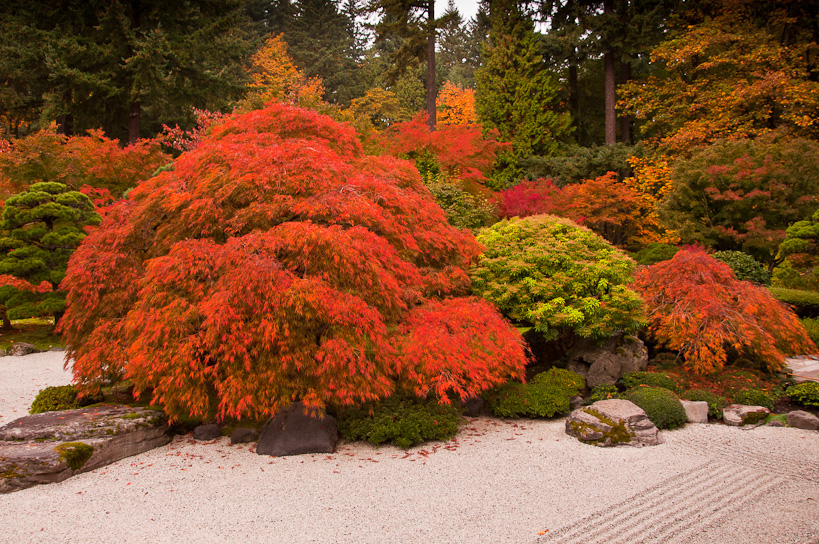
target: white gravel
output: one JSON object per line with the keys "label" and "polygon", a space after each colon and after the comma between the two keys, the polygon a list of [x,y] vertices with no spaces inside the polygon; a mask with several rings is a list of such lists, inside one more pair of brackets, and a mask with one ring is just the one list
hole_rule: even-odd
{"label": "white gravel", "polygon": [[[665,432],[666,444],[650,448],[597,448],[581,444],[563,433],[564,421],[471,419],[455,440],[403,451],[392,447],[374,448],[360,443],[341,445],[334,455],[310,455],[276,458],[256,455],[250,446],[230,446],[226,439],[200,444],[187,437],[177,437],[171,444],[65,481],[0,496],[0,542],[19,543],[131,542],[352,543],[631,543],[810,544],[819,543],[819,433],[771,427],[743,430],[717,425],[690,425],[681,431]],[[40,387],[69,383],[70,375],[62,370],[62,353],[0,358],[0,425],[22,415]]]}

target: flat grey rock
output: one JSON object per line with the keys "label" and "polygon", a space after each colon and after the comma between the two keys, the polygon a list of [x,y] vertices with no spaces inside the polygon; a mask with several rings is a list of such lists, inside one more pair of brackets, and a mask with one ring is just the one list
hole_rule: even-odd
{"label": "flat grey rock", "polygon": [[805,430],[819,430],[819,418],[811,413],[800,410],[794,411],[787,414],[788,425],[797,428]]}
{"label": "flat grey rock", "polygon": [[119,406],[97,406],[72,410],[49,412],[19,418],[0,428],[0,493],[6,493],[40,484],[62,481],[76,474],[89,471],[168,443],[170,439],[165,414],[150,409]]}
{"label": "flat grey rock", "polygon": [[11,345],[6,351],[6,355],[13,356],[21,356],[41,352],[33,345],[28,343],[21,342]]}
{"label": "flat grey rock", "polygon": [[726,425],[739,426],[758,423],[763,420],[770,414],[770,410],[764,407],[747,405],[732,404],[727,406],[723,410],[723,420]]}
{"label": "flat grey rock", "polygon": [[620,446],[631,446],[638,447],[654,445],[663,443],[662,437],[657,428],[648,418],[644,411],[632,402],[621,399],[609,399],[596,402],[590,406],[577,409],[572,412],[566,422],[566,433],[585,443],[603,447]]}
{"label": "flat grey rock", "polygon": [[680,400],[681,403],[685,411],[688,421],[692,423],[708,423],[708,415],[709,407],[707,401],[694,401]]}
{"label": "flat grey rock", "polygon": [[232,433],[230,437],[230,444],[241,444],[254,442],[258,440],[259,436],[259,431],[255,429],[249,428],[236,428]]}

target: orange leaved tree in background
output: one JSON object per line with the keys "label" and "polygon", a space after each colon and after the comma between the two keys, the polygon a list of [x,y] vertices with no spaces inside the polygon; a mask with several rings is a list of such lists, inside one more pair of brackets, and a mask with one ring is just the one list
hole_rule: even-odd
{"label": "orange leaved tree in background", "polygon": [[680,250],[674,257],[638,271],[633,286],[645,299],[645,309],[649,322],[649,334],[660,344],[682,354],[685,368],[700,374],[721,370],[728,360],[743,357],[758,361],[769,371],[775,371],[782,367],[786,355],[815,352],[816,347],[795,314],[774,298],[767,289],[748,282],[738,280],[727,265],[707,255],[703,250]]}
{"label": "orange leaved tree in background", "polygon": [[470,88],[463,89],[448,80],[439,93],[437,99],[437,122],[441,125],[466,125],[473,124],[478,122],[475,107],[475,90]]}
{"label": "orange leaved tree in background", "polygon": [[[481,251],[472,234],[450,227],[411,162],[365,155],[353,130],[315,112],[278,103],[234,117],[214,127],[198,146],[178,157],[173,168],[141,184],[111,210],[101,226],[87,237],[71,259],[64,284],[69,305],[61,325],[76,379],[84,391],[95,390],[105,379],[131,378],[138,394],[148,394],[172,416],[266,417],[297,399],[314,408],[349,405],[382,398],[401,388],[448,403],[453,398],[466,398],[523,373],[526,357],[519,333],[487,304],[468,297],[470,282],[467,269]],[[418,343],[434,339],[434,354],[418,352]],[[480,331],[480,338],[469,338],[469,331]]]}

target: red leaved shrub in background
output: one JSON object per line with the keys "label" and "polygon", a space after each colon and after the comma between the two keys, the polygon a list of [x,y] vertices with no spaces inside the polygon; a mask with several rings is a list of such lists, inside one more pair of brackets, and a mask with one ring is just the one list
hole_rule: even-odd
{"label": "red leaved shrub in background", "polygon": [[489,131],[486,135],[479,123],[439,125],[434,132],[429,129],[427,112],[420,112],[409,122],[395,123],[381,134],[380,147],[388,154],[414,159],[428,155],[435,159],[443,172],[450,176],[469,182],[484,183],[495,164],[499,152],[511,146],[497,141],[497,131]]}
{"label": "red leaved shrub in background", "polygon": [[729,357],[744,357],[761,361],[770,372],[780,369],[786,355],[815,352],[816,347],[793,312],[780,303],[764,288],[751,283],[738,280],[727,265],[709,256],[703,250],[685,249],[678,252],[673,258],[639,270],[635,277],[634,287],[644,298],[650,333],[656,341],[672,350],[679,351],[685,358],[684,367],[701,375],[722,369]]}
{"label": "red leaved shrub in background", "polygon": [[558,215],[562,206],[561,191],[550,179],[540,178],[534,181],[526,181],[498,193],[494,200],[501,217],[506,218],[546,214]]}
{"label": "red leaved shrub in background", "polygon": [[[481,250],[470,233],[450,227],[411,163],[394,158],[365,156],[353,130],[311,111],[275,103],[265,109],[234,116],[212,129],[196,148],[178,157],[174,168],[144,182],[112,208],[101,227],[87,237],[71,259],[63,286],[67,291],[68,309],[61,324],[77,382],[87,391],[97,388],[103,379],[131,378],[139,394],[149,393],[171,416],[265,417],[297,399],[312,407],[355,404],[388,396],[399,386],[449,402],[448,394],[466,398],[510,377],[521,377],[525,363],[524,346],[517,332],[488,305],[465,297],[471,284],[466,270]],[[436,359],[418,351],[417,342],[433,340]]]}

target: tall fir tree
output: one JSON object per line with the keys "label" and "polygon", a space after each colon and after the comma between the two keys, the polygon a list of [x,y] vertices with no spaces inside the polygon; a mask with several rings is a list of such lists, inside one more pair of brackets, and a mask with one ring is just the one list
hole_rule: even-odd
{"label": "tall fir tree", "polygon": [[483,47],[484,66],[476,72],[476,110],[485,127],[498,129],[502,139],[513,143],[513,156],[508,158],[513,172],[517,161],[529,155],[549,155],[557,152],[559,142],[570,134],[571,119],[561,101],[559,84],[553,75],[548,71],[539,51],[539,42],[534,30],[534,23],[514,0],[494,0],[491,5],[490,14],[491,29],[489,40]]}
{"label": "tall fir tree", "polygon": [[449,20],[440,30],[436,59],[439,85],[449,81],[463,88],[475,88],[475,72],[482,64],[481,47],[487,36],[479,28],[476,19],[465,21],[455,6],[453,0],[449,0],[446,14]]}
{"label": "tall fir tree", "polygon": [[[170,125],[192,121],[191,107],[214,110],[225,107],[243,93],[245,80],[244,64],[252,49],[253,39],[243,0],[181,0],[169,3],[156,0],[66,0],[55,10],[53,3],[10,0],[0,5],[0,35],[23,37],[19,44],[0,39],[0,58],[7,58],[0,65],[0,77],[18,97],[33,92],[26,102],[31,106],[41,101],[39,115],[45,124],[56,118],[65,133],[82,132],[90,128],[103,128],[109,136],[132,142],[139,137],[156,133],[163,123]],[[18,58],[32,71],[9,80],[5,74]]]}

